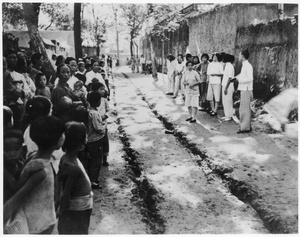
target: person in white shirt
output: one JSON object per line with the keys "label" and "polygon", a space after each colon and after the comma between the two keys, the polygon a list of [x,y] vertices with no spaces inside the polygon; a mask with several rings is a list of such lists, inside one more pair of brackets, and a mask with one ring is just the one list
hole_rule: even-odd
{"label": "person in white shirt", "polygon": [[223,75],[223,67],[221,63],[220,62],[221,58],[221,54],[216,53],[213,57],[213,62],[209,63],[207,70],[208,89],[207,94],[207,100],[210,101],[212,111],[210,113],[211,116],[215,116],[218,108],[220,99],[221,91],[221,79]]}
{"label": "person in white shirt", "polygon": [[167,87],[167,91],[166,95],[173,95],[175,87],[175,78],[176,62],[175,57],[172,55],[168,55],[167,58],[167,70],[168,80]]}
{"label": "person in white shirt", "polygon": [[199,97],[200,93],[199,92],[200,76],[197,71],[193,70],[193,64],[190,60],[186,63],[187,71],[184,73],[183,78],[183,84],[186,88],[185,93],[186,91],[185,98],[185,105],[188,109],[190,117],[185,120],[190,122],[191,123],[196,123],[196,117],[199,105]]}
{"label": "person in white shirt", "polygon": [[225,60],[223,61],[225,64],[225,68],[222,81],[222,100],[224,111],[225,117],[221,119],[224,119],[224,121],[229,121],[232,119],[233,115],[233,97],[234,87],[232,82],[231,84],[229,78],[233,78],[235,72],[233,64],[235,59],[233,55],[225,54],[223,58]]}
{"label": "person in white shirt", "polygon": [[240,130],[236,133],[247,133],[251,132],[251,112],[250,103],[252,99],[253,95],[253,68],[251,64],[249,63],[248,59],[250,55],[248,50],[243,50],[240,54],[240,59],[242,62],[242,66],[240,74],[235,77],[238,81],[239,82],[238,89],[241,93],[241,97],[239,110],[240,120]]}
{"label": "person in white shirt", "polygon": [[[178,54],[177,59],[175,74],[175,83],[174,96],[171,98],[175,99],[178,95],[181,85],[181,81],[183,73],[185,66],[183,62],[183,58],[182,54]],[[183,92],[183,88],[181,88],[181,92]]]}
{"label": "person in white shirt", "polygon": [[91,66],[92,66],[92,70],[86,74],[86,81],[85,85],[87,86],[91,83],[94,78],[97,78],[98,79],[100,83],[104,84],[105,86],[106,91],[108,91],[108,89],[102,76],[99,72],[100,67],[99,66],[99,62],[97,61],[92,61]]}

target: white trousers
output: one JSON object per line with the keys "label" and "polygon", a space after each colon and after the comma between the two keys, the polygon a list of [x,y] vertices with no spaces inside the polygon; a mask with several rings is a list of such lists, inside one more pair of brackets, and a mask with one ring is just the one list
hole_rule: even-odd
{"label": "white trousers", "polygon": [[225,88],[225,86],[222,86],[222,102],[224,110],[225,116],[225,117],[230,118],[234,117],[233,116],[233,96],[234,88],[232,83],[230,83],[230,84],[227,91],[227,95],[224,94]]}
{"label": "white trousers", "polygon": [[170,93],[174,93],[175,91],[175,82],[174,73],[171,75],[168,74],[167,88],[167,92]]}

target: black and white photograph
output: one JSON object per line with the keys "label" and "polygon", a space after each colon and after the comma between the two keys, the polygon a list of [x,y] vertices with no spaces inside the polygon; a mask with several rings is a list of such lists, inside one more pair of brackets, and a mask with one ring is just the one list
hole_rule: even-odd
{"label": "black and white photograph", "polygon": [[298,2],[223,2],[147,1],[120,2],[98,1],[61,1],[37,2],[11,1],[2,3],[2,97],[2,162],[3,234],[30,235],[202,235],[298,234],[299,191],[298,174]]}

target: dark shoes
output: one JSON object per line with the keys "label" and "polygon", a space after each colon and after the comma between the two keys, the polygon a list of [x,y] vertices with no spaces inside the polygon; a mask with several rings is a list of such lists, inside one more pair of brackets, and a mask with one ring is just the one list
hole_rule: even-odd
{"label": "dark shoes", "polygon": [[105,163],[104,161],[102,165],[105,166],[109,166],[109,164],[106,160]]}
{"label": "dark shoes", "polygon": [[102,189],[102,187],[99,183],[93,182],[92,181],[91,188],[94,189]]}
{"label": "dark shoes", "polygon": [[196,119],[192,120],[191,119],[190,123],[196,123]]}
{"label": "dark shoes", "polygon": [[250,133],[252,131],[250,130],[240,130],[236,133],[239,134],[246,133]]}
{"label": "dark shoes", "polygon": [[192,117],[191,117],[187,119],[185,120],[187,121],[191,121],[192,119]]}
{"label": "dark shoes", "polygon": [[168,93],[165,94],[167,95],[173,95],[173,93],[172,92],[168,92]]}

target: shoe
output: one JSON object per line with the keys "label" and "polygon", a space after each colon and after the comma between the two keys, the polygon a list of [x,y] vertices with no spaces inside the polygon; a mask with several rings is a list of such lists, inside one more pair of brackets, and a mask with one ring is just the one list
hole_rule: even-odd
{"label": "shoe", "polygon": [[191,119],[190,123],[196,123],[196,119],[192,120]]}
{"label": "shoe", "polygon": [[165,94],[167,95],[173,95],[173,93],[172,92],[168,92],[168,93]]}
{"label": "shoe", "polygon": [[231,121],[233,119],[231,118],[225,118],[222,120],[227,121]]}
{"label": "shoe", "polygon": [[252,131],[250,130],[240,130],[236,133],[238,134],[245,133],[250,133]]}
{"label": "shoe", "polygon": [[187,119],[185,120],[187,121],[191,121],[192,119],[192,117],[191,117]]}
{"label": "shoe", "polygon": [[105,166],[109,166],[109,164],[106,160],[105,163],[104,161],[102,165]]}
{"label": "shoe", "polygon": [[92,182],[91,187],[93,189],[102,189],[102,186],[96,183],[97,182]]}
{"label": "shoe", "polygon": [[172,96],[173,97],[170,97],[174,99],[178,97],[176,96]]}
{"label": "shoe", "polygon": [[210,116],[216,116],[217,114],[217,113],[213,111],[213,112],[210,113]]}

